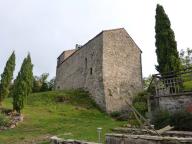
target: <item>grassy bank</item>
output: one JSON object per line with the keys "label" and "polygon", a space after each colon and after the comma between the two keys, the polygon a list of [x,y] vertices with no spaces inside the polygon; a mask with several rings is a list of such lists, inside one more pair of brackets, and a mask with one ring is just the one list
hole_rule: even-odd
{"label": "grassy bank", "polygon": [[[55,135],[63,138],[67,138],[92,141],[97,141],[97,134],[96,130],[99,126],[103,128],[103,140],[104,138],[104,133],[109,132],[111,128],[117,127],[122,125],[126,122],[115,121],[104,113],[98,110],[97,106],[94,103],[88,96],[86,92],[79,90],[74,90],[72,91],[56,91],[40,93],[35,93],[30,95],[27,99],[27,104],[22,112],[24,115],[24,122],[20,123],[16,128],[0,132],[0,144],[11,144],[18,143],[18,144],[35,142],[36,143],[46,143],[48,137]],[[11,108],[11,98],[5,100],[4,107]]]}

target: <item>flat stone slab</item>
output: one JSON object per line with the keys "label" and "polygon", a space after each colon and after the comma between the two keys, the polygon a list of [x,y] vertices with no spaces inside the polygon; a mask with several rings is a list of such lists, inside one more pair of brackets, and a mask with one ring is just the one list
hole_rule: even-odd
{"label": "flat stone slab", "polygon": [[192,137],[192,132],[188,131],[168,131],[163,134],[164,135],[168,135],[182,137]]}
{"label": "flat stone slab", "polygon": [[[115,128],[111,130],[115,133],[126,134],[132,135],[130,134],[137,135],[144,135],[148,134],[149,135],[156,135],[156,133],[152,130],[150,128],[150,130],[135,128],[125,128],[127,127],[123,128],[119,127],[120,128]],[[184,137],[192,137],[192,132],[190,131],[177,131],[169,130],[171,131],[166,131],[160,135],[165,136],[169,136]]]}
{"label": "flat stone slab", "polygon": [[52,144],[97,144],[99,143],[89,142],[88,142],[76,140],[69,139],[67,140],[60,138],[56,137],[58,136],[54,136],[50,138]]}
{"label": "flat stone slab", "polygon": [[175,144],[179,143],[186,144],[192,144],[192,137],[178,137],[162,136],[157,136],[147,135],[143,135],[121,134],[109,133],[111,134],[106,134],[106,143],[109,144],[116,144],[120,143],[127,144],[158,144]]}

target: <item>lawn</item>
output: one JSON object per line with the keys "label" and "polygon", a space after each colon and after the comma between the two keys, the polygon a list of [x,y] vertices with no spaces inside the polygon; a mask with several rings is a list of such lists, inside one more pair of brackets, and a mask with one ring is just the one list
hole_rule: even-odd
{"label": "lawn", "polygon": [[192,91],[192,81],[188,81],[183,83],[184,89],[184,91]]}
{"label": "lawn", "polygon": [[[24,116],[24,121],[19,124],[16,128],[0,132],[0,144],[18,144],[35,143],[44,144],[48,143],[48,138],[51,136],[58,136],[62,138],[66,138],[82,140],[93,141],[97,142],[97,127],[103,127],[102,138],[104,141],[104,135],[106,132],[110,132],[110,129],[124,125],[127,122],[116,121],[104,113],[100,111],[94,102],[89,98],[87,93],[81,90],[72,90],[70,91],[56,91],[39,93],[35,93],[28,96],[24,110],[22,112]],[[4,107],[11,108],[12,104],[11,98],[9,98],[4,101]]]}

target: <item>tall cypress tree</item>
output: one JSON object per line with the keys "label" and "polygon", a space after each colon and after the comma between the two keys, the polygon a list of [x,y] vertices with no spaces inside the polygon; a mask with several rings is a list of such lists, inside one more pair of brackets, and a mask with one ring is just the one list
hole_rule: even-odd
{"label": "tall cypress tree", "polygon": [[32,89],[33,75],[32,68],[33,70],[33,64],[32,66],[30,55],[28,55],[27,58],[24,59],[23,63],[16,79],[14,82],[13,91],[12,90],[13,104],[13,110],[15,110],[19,113],[22,111],[20,110],[24,108],[25,99],[30,93]]}
{"label": "tall cypress tree", "polygon": [[30,54],[28,54],[27,59],[27,65],[26,72],[27,70],[26,75],[26,81],[27,85],[26,94],[26,99],[28,95],[32,92],[33,82],[33,65],[31,61],[31,57]]}
{"label": "tall cypress tree", "polygon": [[1,104],[4,98],[8,96],[11,83],[11,82],[13,78],[13,73],[15,69],[15,53],[13,52],[9,58],[4,69],[4,71],[1,76],[0,93],[0,104]]}
{"label": "tall cypress tree", "polygon": [[180,62],[179,55],[177,49],[177,44],[175,40],[175,37],[174,32],[171,28],[171,24],[169,19],[162,6],[158,4],[156,8],[156,17],[155,15],[156,21],[155,30],[156,34],[155,39],[156,37],[156,51],[158,64],[156,67],[157,71],[161,74],[168,73],[168,72],[177,71],[179,70],[181,65]]}

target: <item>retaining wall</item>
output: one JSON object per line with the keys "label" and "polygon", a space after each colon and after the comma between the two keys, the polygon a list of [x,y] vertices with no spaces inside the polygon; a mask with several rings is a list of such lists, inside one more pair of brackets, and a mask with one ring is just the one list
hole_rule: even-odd
{"label": "retaining wall", "polygon": [[132,135],[116,134],[107,134],[106,137],[106,144],[178,144],[176,143],[181,144],[192,144],[192,138],[186,138],[170,137],[157,136],[143,135]]}
{"label": "retaining wall", "polygon": [[153,103],[152,110],[157,109],[155,108],[165,109],[169,111],[170,112],[174,112],[178,111],[185,110],[192,112],[192,93],[190,94],[179,94],[170,96],[166,96],[156,97],[153,99]]}

